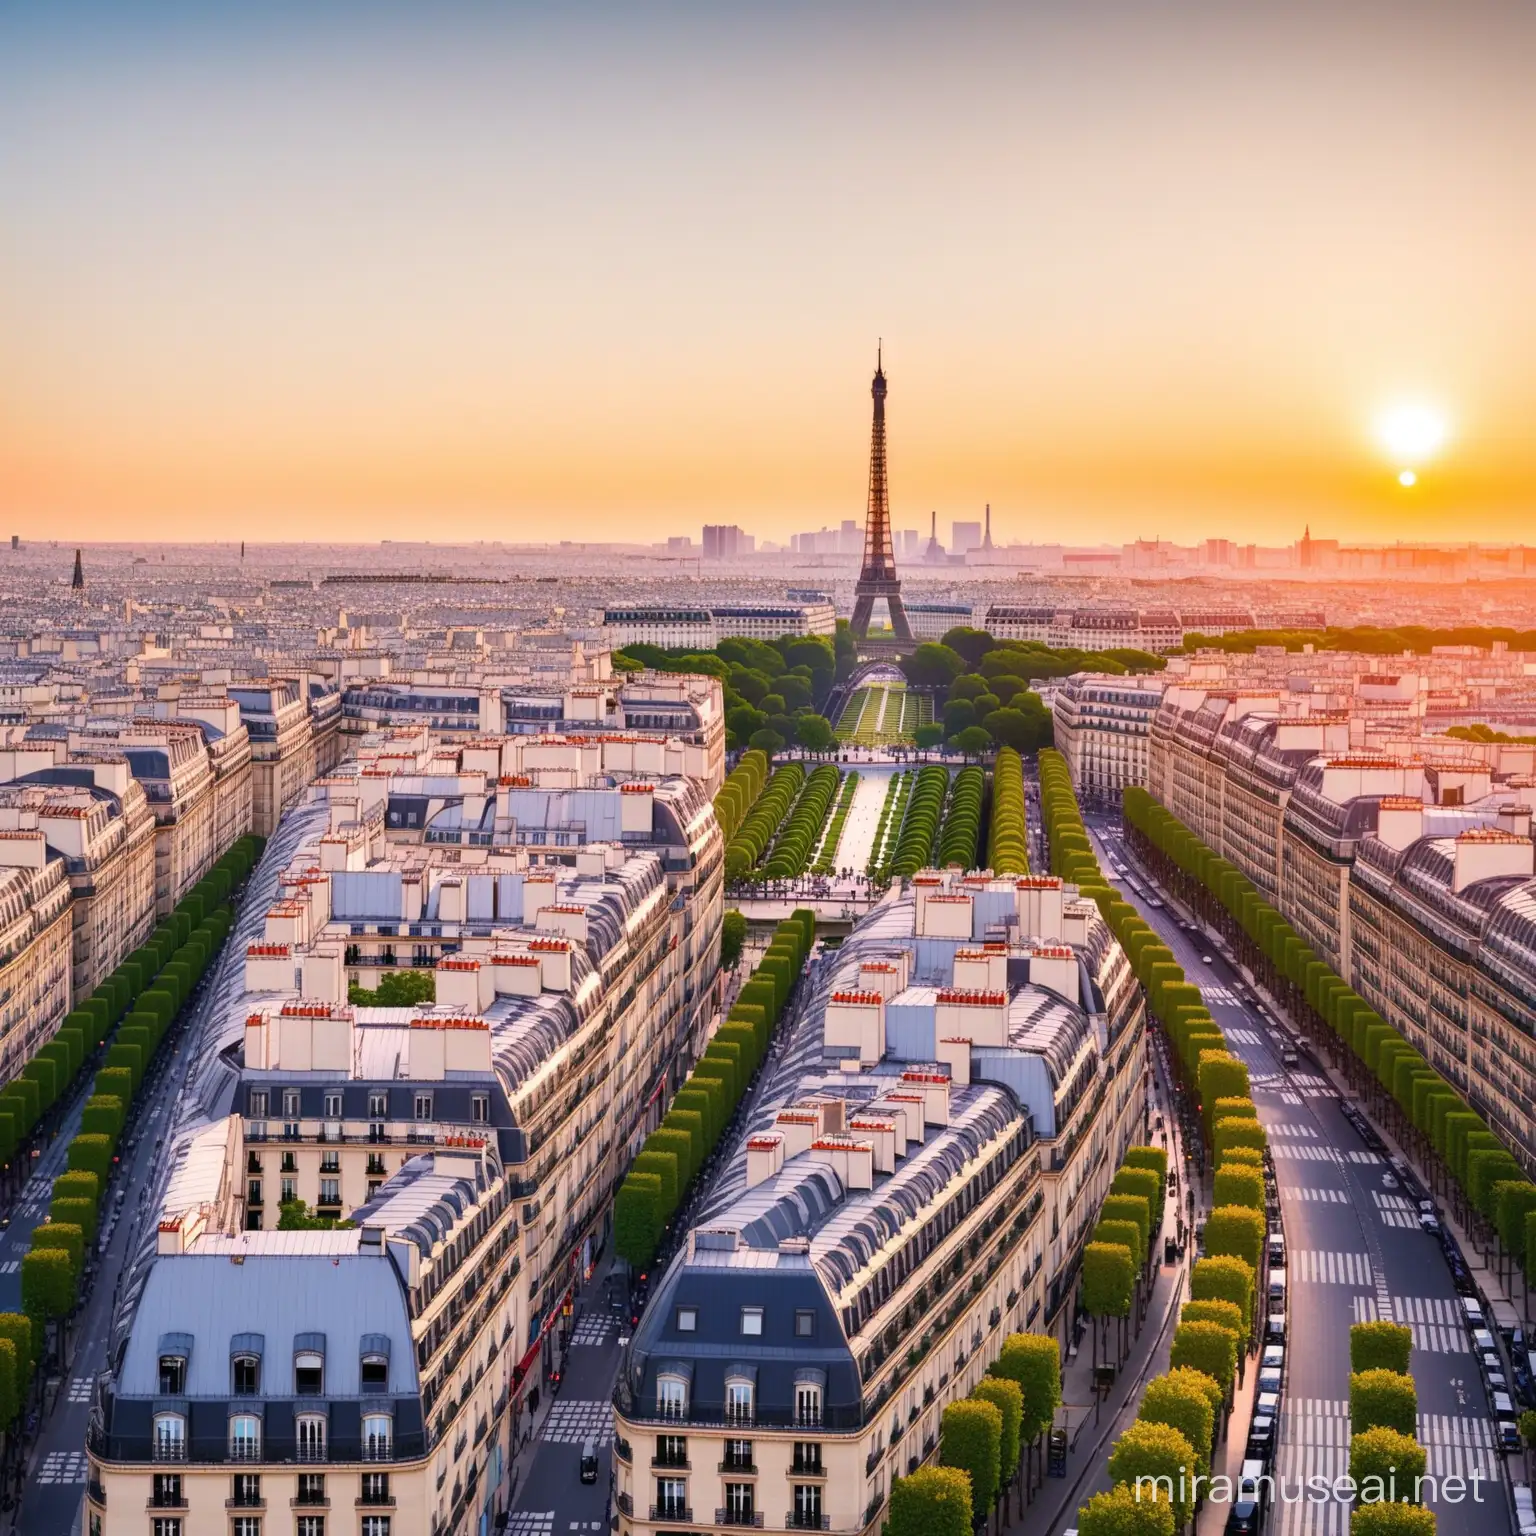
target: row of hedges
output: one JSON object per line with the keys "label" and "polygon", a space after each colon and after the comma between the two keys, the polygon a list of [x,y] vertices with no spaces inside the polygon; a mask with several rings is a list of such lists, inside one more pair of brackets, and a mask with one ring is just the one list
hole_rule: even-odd
{"label": "row of hedges", "polygon": [[714,799],[714,808],[723,836],[728,843],[732,838],[761,792],[768,773],[768,757],[764,752],[754,749],[743,753],[735,769],[728,775]]}
{"label": "row of hedges", "polygon": [[985,775],[981,767],[961,768],[955,777],[939,836],[938,867],[954,865],[966,871],[976,869],[985,789]]}
{"label": "row of hedges", "polygon": [[948,1404],[941,1417],[938,1464],[892,1481],[887,1536],[972,1536],[1019,1472],[1026,1452],[1050,1429],[1061,1401],[1060,1347],[1052,1335],[1014,1333],[1004,1340],[998,1357],[968,1397]]}
{"label": "row of hedges", "polygon": [[762,868],[764,876],[775,879],[793,878],[803,873],[818,845],[825,828],[840,781],[839,768],[829,764],[818,767],[812,771],[775,842],[771,853]]}
{"label": "row of hedges", "polygon": [[889,861],[890,873],[905,880],[931,863],[949,781],[948,769],[938,765],[927,765],[918,770],[907,804],[895,850]]}
{"label": "row of hedges", "polygon": [[616,1252],[633,1266],[643,1270],[651,1265],[665,1230],[726,1127],[761,1062],[815,939],[815,915],[810,909],[798,909],[777,927],[767,952],[743,987],[725,1022],[717,1030],[659,1126],[645,1141],[616,1194],[614,1219]]}
{"label": "row of hedges", "polygon": [[1306,942],[1235,866],[1219,856],[1144,790],[1132,788],[1125,792],[1124,820],[1160,854],[1210,892],[1269,969],[1276,988],[1288,990],[1290,1005],[1311,1015],[1379,1086],[1420,1141],[1421,1150],[1432,1150],[1469,1205],[1486,1221],[1529,1279],[1536,1279],[1536,1187],[1480,1114],[1396,1029],[1385,1022]]}
{"label": "row of hedges", "polygon": [[726,845],[725,874],[728,880],[740,879],[756,867],[796,800],[805,779],[805,771],[799,763],[789,763],[775,769],[735,834]]}
{"label": "row of hedges", "polygon": [[1167,1171],[1167,1152],[1152,1146],[1128,1148],[1100,1209],[1098,1221],[1085,1246],[1082,1275],[1083,1309],[1102,1322],[1110,1318],[1126,1319],[1132,1312],[1138,1278],[1145,1275],[1154,1257],[1163,1221]]}
{"label": "row of hedges", "polygon": [[998,875],[1024,875],[1029,873],[1024,784],[1021,755],[1011,747],[1002,747],[997,753],[993,769],[992,800],[986,864]]}
{"label": "row of hedges", "polygon": [[874,880],[884,881],[903,822],[906,803],[916,776],[916,770],[904,770],[893,775],[888,784],[865,872]]}
{"label": "row of hedges", "polygon": [[213,910],[246,875],[260,853],[261,839],[245,838],[236,843],[154,932],[62,1020],[53,1037],[40,1048],[15,1079],[0,1090],[0,1163],[10,1163],[49,1109],[66,1097],[97,1050],[106,1044],[130,1010],[136,1008],[207,911]]}
{"label": "row of hedges", "polygon": [[850,771],[843,775],[842,787],[834,813],[823,838],[811,872],[818,874],[834,873],[836,857],[845,823],[850,812],[859,779],[858,771]]}
{"label": "row of hedges", "polygon": [[[261,852],[262,840],[249,836],[238,841],[179,904],[148,940],[75,1012],[67,1016],[59,1032],[71,1060],[91,1036],[106,1049],[82,1112],[80,1129],[68,1145],[66,1172],[54,1180],[48,1218],[33,1231],[30,1249],[21,1262],[22,1303],[34,1330],[33,1358],[40,1354],[47,1323],[65,1320],[77,1304],[85,1256],[96,1239],[102,1203],[129,1113],[148,1067],[182,1007],[227,938],[233,915],[226,898],[245,878]],[[99,1029],[103,992],[120,1012],[104,1032]]]}

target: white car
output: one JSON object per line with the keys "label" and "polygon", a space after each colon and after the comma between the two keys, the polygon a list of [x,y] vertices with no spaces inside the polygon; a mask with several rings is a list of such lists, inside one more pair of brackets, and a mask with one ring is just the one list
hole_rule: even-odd
{"label": "white car", "polygon": [[1213,965],[1213,957],[1209,954],[1202,956],[1202,963],[1206,965]]}
{"label": "white car", "polygon": [[1385,1173],[1382,1179],[1383,1187],[1388,1190],[1397,1190],[1399,1187],[1399,1183],[1396,1177],[1390,1173]]}

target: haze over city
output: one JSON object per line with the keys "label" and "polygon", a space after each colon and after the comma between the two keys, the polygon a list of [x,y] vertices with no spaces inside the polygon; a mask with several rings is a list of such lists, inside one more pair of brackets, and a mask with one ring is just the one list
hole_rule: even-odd
{"label": "haze over city", "polygon": [[[772,538],[863,510],[864,383],[880,336],[891,381],[892,491],[898,521],[973,516],[990,501],[1001,539],[1031,539],[1068,525],[1114,542],[1139,536],[1295,538],[1304,522],[1341,538],[1520,537],[1536,490],[1533,180],[1535,14],[1519,3],[1177,4],[1164,5],[364,6],[10,5],[0,20],[0,274],[0,500],[25,536],[285,539],[655,537],[699,522],[748,522]],[[1434,411],[1448,431],[1432,462],[1406,467],[1379,439],[1380,414],[1404,402]]]}

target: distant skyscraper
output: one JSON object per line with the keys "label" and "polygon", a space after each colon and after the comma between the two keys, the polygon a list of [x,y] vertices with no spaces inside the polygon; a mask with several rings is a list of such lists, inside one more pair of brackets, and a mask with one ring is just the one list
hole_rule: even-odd
{"label": "distant skyscraper", "polygon": [[733,559],[749,551],[751,542],[738,525],[704,525],[702,532],[702,548],[704,559]]}
{"label": "distant skyscraper", "polygon": [[83,591],[85,585],[83,573],[81,550],[76,548],[71,586],[74,591]]}
{"label": "distant skyscraper", "polygon": [[852,634],[861,641],[866,637],[876,598],[885,598],[888,608],[895,641],[909,646],[913,638],[902,602],[900,581],[896,574],[889,509],[885,432],[885,400],[888,388],[877,351],[877,370],[872,383],[873,413],[870,475],[862,567],[855,591],[855,605],[851,621]]}
{"label": "distant skyscraper", "polygon": [[980,547],[982,535],[982,524],[978,522],[961,522],[957,521],[952,523],[952,532],[951,549],[953,553],[961,555]]}
{"label": "distant skyscraper", "polygon": [[990,521],[990,503],[985,506],[985,530],[982,548],[988,551],[993,549]]}
{"label": "distant skyscraper", "polygon": [[931,562],[941,561],[944,557],[944,550],[937,540],[936,525],[936,510],[931,513],[931,530],[925,558]]}

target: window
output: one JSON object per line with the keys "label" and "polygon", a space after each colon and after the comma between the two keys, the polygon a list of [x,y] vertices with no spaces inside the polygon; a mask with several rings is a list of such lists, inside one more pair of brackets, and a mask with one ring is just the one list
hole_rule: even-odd
{"label": "window", "polygon": [[280,1203],[290,1203],[297,1199],[296,1178],[289,1176],[282,1178]]}
{"label": "window", "polygon": [[336,1205],[340,1204],[339,1180],[334,1178],[322,1178],[320,1182],[319,1203],[323,1205]]}
{"label": "window", "polygon": [[301,1113],[300,1106],[300,1092],[296,1089],[284,1089],[282,1094],[283,1104],[283,1117],[288,1120],[297,1119]]}
{"label": "window", "polygon": [[297,1483],[296,1504],[311,1504],[324,1503],[326,1498],[325,1477],[324,1473],[299,1473]]}
{"label": "window", "polygon": [[232,1358],[232,1391],[235,1396],[253,1396],[260,1392],[260,1360],[258,1356],[243,1353]]}
{"label": "window", "polygon": [[381,1515],[363,1516],[361,1523],[361,1536],[390,1536],[391,1520],[389,1516]]}
{"label": "window", "polygon": [[676,1327],[679,1332],[691,1333],[696,1331],[698,1314],[696,1307],[678,1307],[676,1315]]}
{"label": "window", "polygon": [[797,1383],[795,1390],[795,1423],[803,1425],[819,1425],[821,1421],[821,1391],[819,1386],[805,1383]]}
{"label": "window", "polygon": [[754,1470],[752,1441],[743,1439],[727,1439],[724,1444],[724,1462],[726,1470],[749,1472]]}
{"label": "window", "polygon": [[361,1363],[361,1384],[364,1392],[386,1390],[388,1379],[388,1357],[382,1354],[364,1354]]}
{"label": "window", "polygon": [[820,1444],[816,1442],[795,1442],[793,1453],[793,1471],[805,1474],[820,1473],[823,1467]]}
{"label": "window", "polygon": [[265,1119],[269,1112],[269,1100],[267,1090],[251,1089],[249,1094],[248,1107],[250,1117],[256,1119]]}
{"label": "window", "polygon": [[763,1309],[759,1307],[742,1307],[740,1317],[740,1331],[743,1336],[761,1337],[763,1329]]}
{"label": "window", "polygon": [[262,1185],[262,1180],[258,1178],[253,1178],[248,1181],[247,1205],[257,1208],[263,1204]]}
{"label": "window", "polygon": [[419,1092],[414,1095],[414,1118],[419,1122],[433,1120],[433,1095],[429,1092]]}
{"label": "window", "polygon": [[684,1419],[687,1414],[687,1384],[682,1379],[674,1377],[660,1377],[657,1386],[657,1407],[658,1417],[665,1419]]}
{"label": "window", "polygon": [[754,1485],[750,1483],[728,1482],[724,1484],[725,1510],[726,1523],[737,1524],[751,1524],[755,1513],[754,1494]]}
{"label": "window", "polygon": [[251,1507],[261,1504],[261,1480],[259,1474],[247,1473],[236,1473],[232,1479],[231,1498],[230,1503],[235,1507]]}
{"label": "window", "polygon": [[820,1529],[822,1521],[822,1489],[820,1484],[798,1484],[793,1486],[793,1504],[792,1517],[796,1528]]}
{"label": "window", "polygon": [[388,1414],[370,1414],[363,1417],[362,1426],[364,1458],[370,1460],[388,1459],[391,1454],[392,1432],[392,1420]]}
{"label": "window", "polygon": [[183,1536],[183,1523],[180,1517],[157,1517],[152,1520],[152,1536]]}
{"label": "window", "polygon": [[321,1173],[340,1173],[339,1152],[329,1151],[322,1154],[320,1168]]}
{"label": "window", "polygon": [[151,1506],[161,1508],[176,1508],[183,1507],[185,1503],[182,1487],[182,1478],[180,1474],[157,1474],[153,1476],[152,1483]]}
{"label": "window", "polygon": [[796,1310],[795,1315],[795,1337],[800,1338],[810,1338],[815,1336],[815,1312],[811,1310]]}
{"label": "window", "polygon": [[739,1380],[727,1380],[725,1398],[725,1414],[727,1422],[746,1423],[751,1422],[753,1411],[753,1387],[751,1382]]}
{"label": "window", "polygon": [[656,1465],[669,1467],[688,1468],[686,1436],[664,1435],[657,1438]]}
{"label": "window", "polygon": [[367,1472],[362,1474],[360,1500],[363,1504],[387,1504],[391,1502],[389,1474],[385,1472]]}
{"label": "window", "polygon": [[260,1421],[255,1415],[242,1414],[231,1417],[229,1424],[229,1454],[232,1461],[252,1462],[260,1460]]}
{"label": "window", "polygon": [[261,1520],[259,1516],[235,1516],[231,1523],[231,1536],[261,1536]]}
{"label": "window", "polygon": [[185,1357],[178,1355],[161,1355],[159,1362],[159,1392],[161,1396],[178,1397],[182,1395],[185,1389],[186,1362]]}
{"label": "window", "polygon": [[309,1414],[299,1416],[296,1421],[296,1436],[299,1460],[304,1461],[324,1460],[326,1453],[326,1442],[327,1420],[322,1414]]}
{"label": "window", "polygon": [[296,1536],[325,1536],[325,1516],[312,1514],[299,1516],[296,1522]]}
{"label": "window", "polygon": [[387,1116],[387,1092],[370,1092],[368,1098],[368,1117],[373,1120],[384,1120]]}
{"label": "window", "polygon": [[658,1517],[668,1519],[689,1519],[687,1507],[686,1482],[679,1478],[658,1478],[656,1482],[656,1503]]}
{"label": "window", "polygon": [[471,1097],[471,1118],[473,1122],[482,1124],[488,1123],[490,1118],[489,1107],[489,1095],[482,1093],[473,1093]]}
{"label": "window", "polygon": [[185,1420],[180,1414],[163,1413],[155,1416],[153,1427],[153,1456],[156,1461],[181,1461],[185,1459],[185,1441],[186,1429]]}
{"label": "window", "polygon": [[322,1354],[314,1350],[302,1350],[295,1355],[294,1368],[295,1394],[303,1396],[317,1396],[323,1393],[324,1359]]}
{"label": "window", "polygon": [[340,1119],[342,1115],[342,1094],[338,1092],[326,1092],[324,1096],[324,1116],[329,1119]]}

